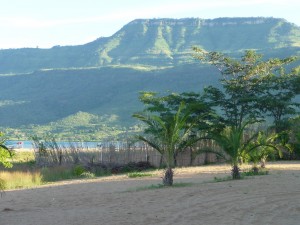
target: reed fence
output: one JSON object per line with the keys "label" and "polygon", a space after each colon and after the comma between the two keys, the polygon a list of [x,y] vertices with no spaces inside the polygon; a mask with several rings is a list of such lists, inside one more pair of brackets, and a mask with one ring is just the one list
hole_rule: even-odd
{"label": "reed fence", "polygon": [[[61,146],[54,142],[47,143],[34,143],[34,149],[37,163],[42,166],[60,165],[64,164],[83,163],[92,163],[115,164],[121,165],[133,162],[147,161],[148,162],[155,167],[159,167],[164,165],[162,156],[159,152],[148,145],[143,143],[136,143],[132,144],[128,142],[117,143],[111,142],[105,142],[100,144],[95,148],[91,148],[69,144],[68,146]],[[199,154],[201,149],[211,148],[217,151],[218,147],[212,140],[198,142],[192,147],[186,149],[178,154],[176,158],[177,166],[181,167],[188,166],[194,166],[212,163],[220,161],[216,154],[212,153],[205,153]]]}

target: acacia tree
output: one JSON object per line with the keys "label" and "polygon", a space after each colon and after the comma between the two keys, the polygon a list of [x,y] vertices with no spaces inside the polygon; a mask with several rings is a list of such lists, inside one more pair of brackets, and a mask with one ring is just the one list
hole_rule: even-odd
{"label": "acacia tree", "polygon": [[296,100],[296,96],[300,94],[299,88],[300,84],[300,67],[293,68],[291,72],[287,73],[285,68],[281,66],[281,67],[276,70],[269,79],[264,80],[260,85],[260,89],[264,90],[258,97],[258,103],[257,105],[260,111],[264,113],[267,117],[273,118],[273,128],[276,134],[276,145],[281,145],[278,147],[288,154],[289,159],[292,159],[294,156],[295,147],[293,143],[291,130],[292,128],[288,117],[299,114],[298,109],[300,105]]}
{"label": "acacia tree", "polygon": [[[200,48],[194,47],[195,54],[195,58],[204,63],[208,63],[216,67],[220,72],[222,76],[220,80],[223,90],[213,87],[206,88],[207,95],[222,109],[223,115],[229,125],[237,128],[241,126],[244,121],[250,119],[255,119],[263,117],[267,112],[272,116],[278,115],[278,109],[281,108],[279,119],[284,115],[291,113],[291,110],[286,108],[295,105],[292,101],[296,89],[288,85],[292,82],[291,76],[283,76],[283,67],[297,59],[296,57],[289,57],[282,59],[273,58],[263,61],[261,55],[251,50],[247,50],[240,60],[235,59],[218,52],[206,52]],[[273,105],[270,99],[276,99]],[[266,104],[266,97],[270,104]],[[285,103],[284,107],[281,103]],[[277,117],[275,120],[278,121]]]}
{"label": "acacia tree", "polygon": [[269,117],[273,118],[274,127],[276,132],[279,133],[282,131],[286,130],[287,120],[287,115],[293,115],[297,114],[297,109],[300,105],[300,104],[295,101],[295,97],[299,94],[298,88],[299,89],[297,81],[300,73],[294,68],[291,73],[285,73],[285,71],[282,67],[279,71],[279,75],[274,75],[260,85],[260,88],[264,90],[258,98],[258,104],[259,109]]}
{"label": "acacia tree", "polygon": [[192,121],[196,118],[200,116],[203,118],[197,125],[199,129],[206,129],[208,125],[207,120],[212,121],[220,119],[215,113],[215,111],[211,108],[212,104],[206,102],[205,96],[197,93],[192,92],[176,93],[172,93],[168,95],[163,96],[159,96],[159,93],[153,92],[141,92],[139,98],[142,103],[144,103],[145,107],[144,111],[151,112],[158,114],[163,117],[173,115],[175,115],[181,103],[184,101],[185,107],[181,110],[190,112],[190,117],[187,119]]}

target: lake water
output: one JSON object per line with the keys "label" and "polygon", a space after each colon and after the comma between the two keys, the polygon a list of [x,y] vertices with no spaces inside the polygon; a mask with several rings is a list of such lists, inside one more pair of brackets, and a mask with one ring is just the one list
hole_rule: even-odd
{"label": "lake water", "polygon": [[[100,142],[59,142],[58,140],[57,144],[60,146],[64,146],[66,147],[73,146],[85,148],[96,148],[101,146],[103,144]],[[13,141],[9,140],[5,142],[5,145],[10,148],[17,149],[33,149],[33,142],[31,141],[26,140],[24,141]]]}
{"label": "lake water", "polygon": [[[125,141],[126,142],[120,141],[98,142],[80,142],[62,141],[58,141],[56,142],[59,146],[64,147],[68,147],[73,146],[78,148],[91,149],[96,149],[96,148],[100,149],[105,148],[109,148],[112,144],[116,149],[125,148],[129,144]],[[11,149],[21,149],[25,150],[29,149],[33,149],[33,142],[31,141],[25,140],[13,141],[9,140],[5,142],[5,145]],[[130,146],[140,147],[144,144],[140,142],[136,142],[135,144],[131,143]]]}

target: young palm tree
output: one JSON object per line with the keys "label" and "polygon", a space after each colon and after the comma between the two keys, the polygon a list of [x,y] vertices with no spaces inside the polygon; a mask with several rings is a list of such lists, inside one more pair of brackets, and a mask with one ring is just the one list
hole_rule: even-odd
{"label": "young palm tree", "polygon": [[252,135],[246,139],[244,137],[244,132],[247,125],[251,123],[249,120],[246,124],[245,122],[242,126],[237,127],[233,126],[225,128],[222,132],[218,133],[213,133],[211,136],[212,139],[216,141],[216,142],[222,149],[225,154],[225,155],[218,152],[217,154],[218,154],[226,158],[226,154],[228,156],[232,166],[232,178],[235,179],[239,179],[241,178],[239,165],[240,159],[241,161],[245,154],[250,152],[254,150],[257,146],[252,146],[250,149],[251,142],[257,137],[258,133],[256,133]]}
{"label": "young palm tree", "polygon": [[173,171],[177,154],[184,149],[192,145],[199,140],[199,138],[190,136],[191,131],[193,127],[197,124],[197,120],[187,123],[188,118],[190,117],[191,113],[187,112],[183,113],[184,104],[180,104],[179,108],[175,115],[163,116],[153,115],[134,114],[133,116],[146,124],[147,128],[145,129],[145,133],[148,136],[138,136],[138,138],[148,144],[162,154],[164,158],[167,168],[164,175],[163,180],[163,184],[170,187],[173,183]]}
{"label": "young palm tree", "polygon": [[281,153],[278,147],[274,141],[276,139],[276,135],[272,134],[268,136],[260,132],[256,132],[252,134],[247,133],[247,137],[245,137],[245,130],[248,125],[254,122],[249,120],[241,126],[236,127],[234,126],[228,127],[219,133],[213,133],[211,136],[217,143],[222,149],[225,155],[221,153],[215,152],[225,158],[229,156],[232,167],[232,179],[241,179],[239,164],[247,157],[254,163],[254,172],[258,172],[257,164],[261,161],[266,160],[266,158],[272,154],[275,154],[277,150],[280,157]]}
{"label": "young palm tree", "polygon": [[254,150],[250,152],[249,152],[248,156],[250,161],[253,162],[253,172],[257,174],[259,170],[258,167],[259,162],[261,164],[261,168],[265,168],[265,166],[267,158],[271,157],[275,157],[276,153],[277,154],[281,157],[282,157],[282,153],[280,150],[280,145],[276,143],[277,134],[270,134],[268,135],[263,132],[259,132],[257,137],[255,141],[249,147]]}

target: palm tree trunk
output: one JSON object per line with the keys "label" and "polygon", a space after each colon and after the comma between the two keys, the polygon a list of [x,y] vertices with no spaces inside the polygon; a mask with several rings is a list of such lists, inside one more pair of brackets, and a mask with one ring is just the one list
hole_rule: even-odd
{"label": "palm tree trunk", "polygon": [[172,167],[168,167],[165,172],[163,179],[163,185],[166,186],[172,186],[173,184],[173,171]]}
{"label": "palm tree trunk", "polygon": [[232,170],[232,179],[236,180],[237,179],[241,179],[240,171],[240,167],[239,169],[238,165],[233,165]]}
{"label": "palm tree trunk", "polygon": [[261,163],[261,168],[265,168],[266,166],[266,159],[264,158],[262,158]]}
{"label": "palm tree trunk", "polygon": [[259,171],[259,169],[255,164],[255,167],[254,165],[252,169],[254,174],[254,175],[258,175]]}

